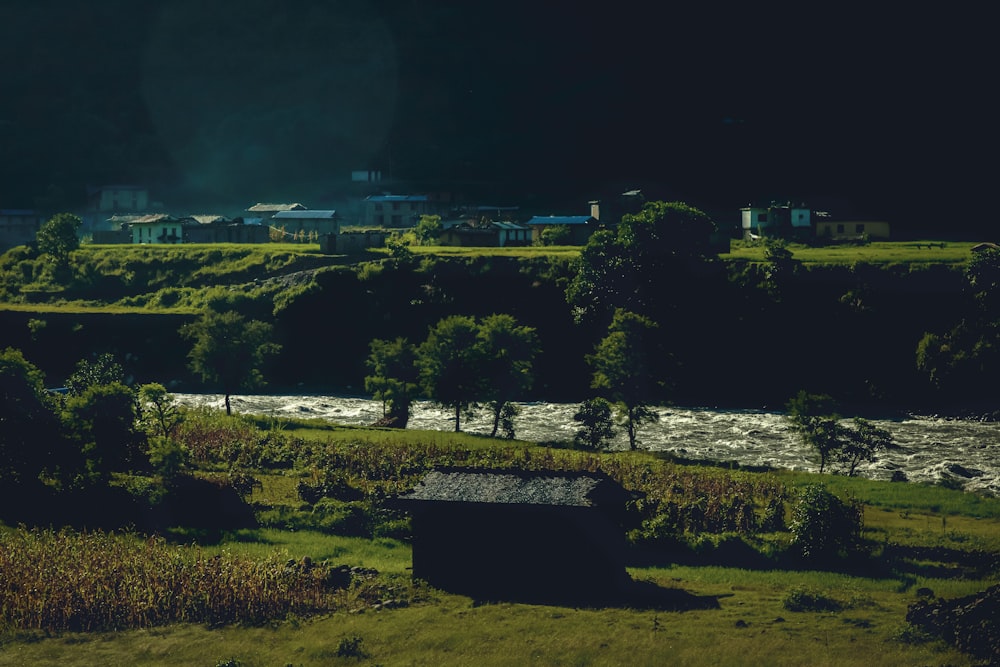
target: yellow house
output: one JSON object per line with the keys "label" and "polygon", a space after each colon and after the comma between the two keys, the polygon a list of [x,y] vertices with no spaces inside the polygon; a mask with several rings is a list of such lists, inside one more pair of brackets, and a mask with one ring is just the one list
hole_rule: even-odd
{"label": "yellow house", "polygon": [[890,239],[890,227],[888,222],[882,221],[834,221],[816,220],[816,237],[834,240],[853,240],[857,239],[886,240]]}

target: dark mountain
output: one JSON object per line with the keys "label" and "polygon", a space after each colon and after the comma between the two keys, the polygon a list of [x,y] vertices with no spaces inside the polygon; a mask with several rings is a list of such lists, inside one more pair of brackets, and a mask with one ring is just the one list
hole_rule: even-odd
{"label": "dark mountain", "polygon": [[897,226],[967,231],[980,228],[994,131],[985,111],[987,46],[984,18],[944,10],[928,13],[813,6],[779,10],[752,5],[619,2],[590,6],[522,2],[319,1],[315,0],[171,0],[0,2],[0,207],[78,204],[88,184],[147,182],[167,203],[204,202],[225,206],[270,199],[320,200],[335,193],[352,169],[372,167],[414,184],[449,186],[509,202],[579,203],[640,184],[711,210],[731,211],[754,200],[800,199],[852,215],[888,218]]}

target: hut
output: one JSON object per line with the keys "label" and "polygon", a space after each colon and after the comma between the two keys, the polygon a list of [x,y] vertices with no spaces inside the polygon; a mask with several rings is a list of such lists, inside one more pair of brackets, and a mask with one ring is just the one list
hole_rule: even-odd
{"label": "hut", "polygon": [[627,503],[634,496],[602,472],[530,471],[460,468],[441,468],[428,472],[416,488],[396,499],[396,506],[411,514],[413,535],[413,576],[441,589],[482,597],[537,600],[590,599],[619,592],[629,581],[624,562],[624,517]]}

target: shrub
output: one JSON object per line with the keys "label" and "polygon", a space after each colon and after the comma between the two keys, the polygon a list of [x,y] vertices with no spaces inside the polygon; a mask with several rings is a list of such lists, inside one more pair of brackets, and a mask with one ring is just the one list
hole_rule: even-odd
{"label": "shrub", "polygon": [[860,538],[863,525],[863,511],[860,503],[853,501],[843,501],[818,484],[811,484],[803,488],[794,509],[790,528],[793,537],[792,545],[802,557],[811,560],[830,559],[856,552],[860,546]]}
{"label": "shrub", "polygon": [[783,601],[784,608],[790,611],[800,612],[807,611],[823,612],[828,611],[832,612],[839,611],[844,607],[837,600],[823,595],[815,591],[799,588],[795,588],[790,591]]}

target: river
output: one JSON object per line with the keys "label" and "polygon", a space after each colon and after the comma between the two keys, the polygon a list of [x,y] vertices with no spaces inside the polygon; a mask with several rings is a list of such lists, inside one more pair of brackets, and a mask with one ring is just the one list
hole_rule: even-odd
{"label": "river", "polygon": [[[742,465],[818,471],[818,460],[812,450],[802,444],[784,413],[747,410],[726,410],[671,406],[654,408],[660,417],[659,422],[642,426],[638,434],[639,448],[669,452],[687,458],[737,462]],[[888,479],[898,470],[910,481],[936,483],[946,479],[961,484],[966,490],[1000,495],[1000,423],[913,416],[901,419],[870,421],[891,433],[897,448],[880,454],[876,463],[860,465],[858,474],[875,479]],[[381,403],[362,397],[323,395],[256,395],[231,397],[233,411],[293,418],[318,418],[346,425],[369,425],[381,417]],[[518,439],[538,441],[571,440],[578,426],[572,417],[579,405],[535,402],[518,404],[521,411],[514,423]],[[410,429],[451,430],[454,426],[450,413],[424,401],[416,402],[409,424]],[[179,404],[224,408],[223,396],[208,394],[175,394]],[[463,432],[489,434],[492,425],[485,410],[475,418],[462,423]],[[619,433],[612,447],[627,449],[626,435]]]}

